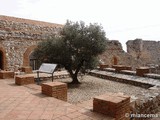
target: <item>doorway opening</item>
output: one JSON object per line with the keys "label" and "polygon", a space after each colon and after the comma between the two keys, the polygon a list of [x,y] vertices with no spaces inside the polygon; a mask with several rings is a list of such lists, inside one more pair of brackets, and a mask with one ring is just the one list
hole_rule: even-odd
{"label": "doorway opening", "polygon": [[3,70],[4,69],[3,58],[3,53],[4,52],[0,51],[0,69]]}
{"label": "doorway opening", "polygon": [[117,57],[113,57],[113,65],[117,65],[118,63]]}
{"label": "doorway opening", "polygon": [[29,56],[29,63],[32,68],[32,70],[38,70],[40,66],[40,64],[38,60],[34,55],[34,52],[32,52]]}

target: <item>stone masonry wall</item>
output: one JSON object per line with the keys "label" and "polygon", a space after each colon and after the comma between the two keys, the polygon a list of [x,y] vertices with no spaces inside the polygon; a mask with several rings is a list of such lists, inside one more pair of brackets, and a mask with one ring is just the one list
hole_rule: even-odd
{"label": "stone masonry wall", "polygon": [[108,40],[107,45],[106,51],[101,55],[100,54],[100,59],[102,60],[104,64],[106,64],[110,66],[118,64],[121,65],[125,65],[130,66],[134,68],[141,66],[141,64],[142,64],[140,60],[136,60],[134,57],[123,50],[122,47],[121,43],[117,40]]}
{"label": "stone masonry wall", "polygon": [[136,59],[138,59],[142,61],[144,61],[142,62],[146,65],[147,64],[156,64],[160,65],[160,41],[148,41],[140,39],[136,39],[134,40],[129,40],[127,43],[127,52],[131,55]]}
{"label": "stone masonry wall", "polygon": [[[1,64],[3,64],[3,68],[0,69],[16,70],[16,67],[23,66],[28,66],[29,64],[29,56],[34,50],[38,42],[45,40],[53,36],[54,35],[58,35],[59,31],[63,26],[61,25],[37,21],[24,19],[12,17],[4,16],[0,16],[0,52],[2,53],[3,59]],[[137,61],[135,61],[133,57],[124,51],[123,50],[120,42],[112,40],[112,41],[109,40],[107,44],[107,49],[105,53],[100,56],[100,58],[106,64],[111,65],[109,66],[116,64],[133,65],[137,65],[140,63]]]}
{"label": "stone masonry wall", "polygon": [[54,35],[58,35],[59,31],[63,26],[61,25],[50,23],[43,22],[31,20],[24,19],[11,17],[4,16],[0,16],[0,50],[4,59],[2,60],[3,68],[0,69],[4,69],[13,70],[15,69],[15,66],[23,66],[24,62],[25,63],[23,58],[29,58],[29,56],[25,57],[24,54],[27,50],[29,47],[33,46],[33,50],[32,48],[27,55],[29,55],[34,49],[38,42],[43,41],[41,40],[46,40]]}

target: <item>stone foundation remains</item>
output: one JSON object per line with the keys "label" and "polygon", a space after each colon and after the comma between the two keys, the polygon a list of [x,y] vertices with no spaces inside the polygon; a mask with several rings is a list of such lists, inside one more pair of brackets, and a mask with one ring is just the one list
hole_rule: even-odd
{"label": "stone foundation remains", "polygon": [[[156,113],[160,111],[160,83],[159,79],[153,79],[141,77],[135,76],[137,74],[124,75],[122,74],[112,73],[116,71],[115,70],[111,72],[107,72],[96,70],[94,70],[90,72],[90,74],[95,76],[98,77],[105,79],[114,81],[121,82],[134,85],[143,87],[149,90],[147,92],[141,91],[139,91],[139,94],[131,96],[130,109],[130,113],[133,114],[158,114]],[[144,120],[148,118],[144,118],[134,117],[133,120]],[[111,69],[109,69],[107,67],[106,71]],[[110,100],[111,103],[114,100]],[[152,78],[154,78],[153,76],[152,74]],[[131,115],[129,114],[127,115],[129,115],[128,117]]]}

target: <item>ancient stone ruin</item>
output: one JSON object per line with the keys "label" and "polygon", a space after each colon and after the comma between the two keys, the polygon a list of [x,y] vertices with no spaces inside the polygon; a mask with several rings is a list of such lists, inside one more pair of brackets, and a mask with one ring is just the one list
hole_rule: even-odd
{"label": "ancient stone ruin", "polygon": [[62,25],[50,23],[43,22],[30,20],[17,18],[4,16],[0,16],[0,68],[6,70],[15,70],[20,66],[26,66],[33,65],[31,66],[35,68],[36,66],[36,60],[32,54],[38,42],[45,40],[53,36],[54,35],[58,35],[59,30],[63,27]]}
{"label": "ancient stone ruin", "polygon": [[[88,73],[92,76],[106,80],[114,81],[129,84],[132,86],[138,86],[145,89],[145,91],[140,91],[135,95],[127,96],[122,93],[106,93],[106,95],[99,96],[94,98],[92,107],[94,112],[102,113],[114,118],[114,120],[120,120],[120,118],[126,120],[130,120],[129,115],[126,119],[125,113],[144,114],[156,113],[159,112],[160,100],[160,80],[159,82],[160,76],[159,74],[150,74],[150,72],[156,73],[160,73],[160,42],[152,41],[145,41],[141,39],[137,39],[133,40],[129,40],[127,43],[127,52],[123,51],[121,43],[117,40],[107,40],[107,46],[106,51],[101,55],[99,57],[102,67],[93,70]],[[30,75],[32,73],[32,69],[34,70],[38,69],[38,63],[37,59],[33,54],[36,47],[39,42],[46,40],[54,36],[59,35],[59,31],[62,29],[63,25],[55,24],[32,20],[18,18],[5,16],[0,16],[0,69],[3,69],[5,71],[0,71],[0,79],[7,79],[10,78],[15,79],[15,85],[25,85],[32,84],[30,87],[35,89],[30,89],[28,94],[30,94],[31,90],[37,90],[32,92],[30,96],[34,96],[32,97],[38,96],[40,89],[38,85],[33,84],[36,78],[34,74]],[[67,85],[60,83],[52,83],[42,85],[42,93],[62,100],[67,101]],[[95,117],[92,112],[90,108],[89,104],[85,105],[84,110],[77,110],[77,106],[74,107],[67,103],[61,104],[62,101],[54,100],[51,98],[46,97],[43,99],[47,98],[46,102],[50,101],[54,103],[52,107],[55,107],[55,102],[60,105],[57,107],[65,108],[67,107],[71,110],[76,109],[78,115],[80,114],[82,117]],[[11,90],[13,86],[11,85],[13,81],[9,81],[9,80],[5,82],[2,80],[0,86],[1,84],[1,98],[6,97],[6,93],[11,92],[9,95],[18,95],[17,94],[13,94]],[[63,74],[54,75],[54,78],[60,79],[65,78],[70,76],[66,71],[62,71]],[[21,67],[21,70],[26,73],[16,76],[15,73],[19,67]],[[14,86],[16,89],[12,90],[14,91],[17,89],[19,94],[25,92],[24,90],[19,92],[24,87],[18,87]],[[43,77],[47,79],[51,77],[44,75]],[[68,111],[67,115],[68,114],[73,114],[72,112]],[[77,116],[69,116],[72,118],[77,117]],[[3,101],[11,100],[8,98]],[[42,99],[39,96],[37,100]],[[47,106],[41,106],[42,109]],[[55,108],[52,111],[56,113]],[[86,114],[86,110],[89,113],[91,114]],[[60,108],[60,112],[64,112]],[[23,94],[18,97],[23,97]],[[2,90],[7,89],[6,92]],[[129,87],[129,90],[133,89]],[[29,88],[25,88],[26,91]],[[99,114],[98,116],[99,120],[100,118]],[[9,116],[11,115],[7,113]],[[65,116],[61,116],[62,118]]]}
{"label": "ancient stone ruin", "polygon": [[[38,68],[37,64],[37,60],[33,55],[34,50],[38,42],[49,39],[51,37],[59,34],[59,30],[64,26],[62,25],[56,24],[38,21],[18,18],[5,16],[0,16],[0,69],[8,70],[12,70],[16,71],[18,67],[25,66],[32,66],[32,69],[36,69]],[[119,64],[124,65],[129,65],[135,69],[136,67],[150,65],[154,66],[159,67],[160,61],[160,42],[152,41],[144,41],[140,39],[135,39],[137,40],[131,40],[127,42],[127,52],[123,51],[121,43],[117,40],[108,40],[107,45],[107,49],[103,54],[99,56],[103,63],[108,65],[110,66]]]}
{"label": "ancient stone ruin", "polygon": [[127,45],[127,52],[131,55],[137,60],[142,62],[141,66],[144,65],[142,66],[147,66],[151,68],[151,72],[158,73],[160,73],[160,41],[149,41],[140,39],[136,39],[134,40],[130,40],[126,43]]}
{"label": "ancient stone ruin", "polygon": [[105,52],[100,56],[100,58],[103,62],[111,67],[113,65],[125,65],[130,66],[134,68],[141,66],[141,64],[142,64],[140,60],[136,60],[133,56],[123,50],[121,43],[117,40],[109,40],[107,43],[107,47]]}

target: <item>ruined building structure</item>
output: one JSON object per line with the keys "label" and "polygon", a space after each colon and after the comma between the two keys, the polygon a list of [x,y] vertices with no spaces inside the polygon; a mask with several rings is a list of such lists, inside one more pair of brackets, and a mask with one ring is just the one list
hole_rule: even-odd
{"label": "ruined building structure", "polygon": [[138,61],[142,61],[141,67],[142,66],[146,66],[150,67],[150,72],[155,73],[156,73],[160,74],[160,41],[143,40],[141,39],[134,39],[136,40],[131,40],[127,41],[127,52],[131,55]]}
{"label": "ruined building structure", "polygon": [[136,40],[131,40],[127,41],[127,52],[134,57],[134,58],[139,59],[144,62],[142,63],[146,65],[149,64],[155,64],[160,65],[160,41],[153,41],[138,39],[134,39]]}
{"label": "ruined building structure", "polygon": [[117,40],[108,40],[107,45],[106,51],[101,55],[100,56],[100,60],[101,58],[103,62],[111,67],[113,65],[125,65],[130,66],[134,68],[141,66],[142,64],[141,60],[138,60],[128,53],[123,50],[121,43]]}
{"label": "ruined building structure", "polygon": [[31,63],[34,67],[36,66],[36,62],[32,54],[38,42],[48,39],[48,38],[58,34],[60,29],[63,27],[62,25],[50,23],[43,22],[31,20],[24,19],[12,17],[4,16],[0,16],[0,68],[6,70],[15,70],[17,67],[22,66],[29,66]]}
{"label": "ruined building structure", "polygon": [[[59,35],[59,31],[62,29],[63,25],[56,24],[38,21],[25,19],[17,18],[13,17],[3,16],[0,15],[0,69],[8,70],[12,70],[16,71],[18,67],[25,66],[31,66],[33,69],[37,69],[37,59],[33,55],[34,50],[39,42],[46,40],[52,37],[52,36]],[[110,66],[118,64],[127,65],[131,66],[134,68],[141,66],[143,66],[150,63],[155,64],[159,63],[160,65],[160,42],[150,41],[143,41],[139,39],[135,39],[137,40],[131,40],[127,42],[127,52],[123,51],[121,43],[117,40],[108,40],[107,43],[107,48],[105,52],[101,55],[99,57],[104,63]]]}

